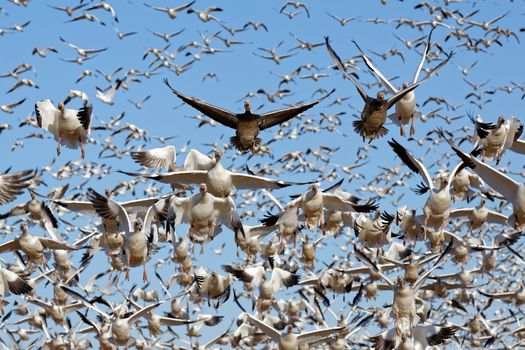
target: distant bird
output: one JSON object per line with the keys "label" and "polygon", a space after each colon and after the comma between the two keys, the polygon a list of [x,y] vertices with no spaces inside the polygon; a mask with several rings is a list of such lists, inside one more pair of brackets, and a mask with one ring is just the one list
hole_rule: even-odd
{"label": "distant bird", "polygon": [[111,86],[109,88],[106,92],[97,87],[96,97],[103,102],[109,105],[113,105],[113,98],[116,92],[121,86],[123,82],[123,80],[121,79],[117,79],[115,83]]}
{"label": "distant bird", "polygon": [[205,10],[201,11],[191,8],[190,7],[187,11],[188,14],[195,13],[200,21],[205,22],[212,20],[216,21],[220,23],[220,20],[216,17],[211,14],[211,12],[219,12],[223,11],[223,9],[218,7],[210,7]]}
{"label": "distant bird", "polygon": [[227,110],[217,107],[184,95],[173,89],[167,80],[164,80],[165,84],[171,89],[173,93],[185,102],[209,117],[226,126],[236,130],[236,136],[231,137],[230,141],[235,147],[241,151],[246,151],[250,150],[254,153],[262,141],[257,137],[259,131],[281,124],[314,106],[334,92],[333,91],[323,97],[309,103],[304,104],[262,114],[255,114],[250,111],[251,105],[250,101],[246,100],[244,104],[245,112],[240,114],[236,114]]}
{"label": "distant bird", "polygon": [[303,8],[305,11],[307,15],[307,17],[310,17],[309,9],[305,3],[302,3],[298,1],[287,1],[282,7],[279,12],[282,13],[286,8],[290,6],[296,9],[298,9]]}
{"label": "distant bird", "polygon": [[165,7],[167,8],[158,7],[154,7],[150,5],[146,4],[146,6],[152,7],[155,11],[165,12],[171,19],[175,19],[180,11],[184,10],[191,6],[196,2],[192,1],[184,5],[175,8]]}
{"label": "distant bird", "polygon": [[10,93],[14,91],[20,87],[23,86],[33,87],[34,88],[39,89],[39,87],[37,84],[30,80],[25,78],[23,78],[13,85],[6,93]]}
{"label": "distant bird", "polygon": [[32,55],[38,54],[40,57],[45,58],[47,53],[50,52],[58,53],[58,52],[55,48],[49,47],[47,47],[41,50],[36,47],[35,47],[32,52]]}
{"label": "distant bird", "polygon": [[354,17],[342,18],[327,12],[328,17],[329,16],[335,20],[342,26],[344,27],[347,24],[354,20],[358,19],[358,17]]}
{"label": "distant bird", "polygon": [[58,38],[65,44],[76,50],[78,54],[79,55],[86,58],[87,57],[93,54],[99,53],[107,50],[107,48],[99,49],[83,49],[67,41],[61,37]]}
{"label": "distant bird", "polygon": [[86,9],[85,10],[85,11],[89,11],[98,9],[102,9],[110,13],[113,18],[117,24],[119,21],[116,12],[111,6],[109,3],[102,1],[101,2],[90,7]]}
{"label": "distant bird", "polygon": [[90,132],[91,117],[93,108],[91,104],[88,103],[83,107],[78,110],[70,109],[65,109],[64,102],[59,102],[57,110],[49,99],[38,101],[35,105],[35,110],[39,127],[52,133],[55,139],[58,143],[57,148],[57,155],[59,156],[61,152],[61,146],[62,144],[69,148],[76,148],[80,145],[82,157],[85,158],[84,144],[87,140]]}
{"label": "distant bird", "polygon": [[26,99],[25,97],[24,99],[14,102],[10,104],[4,105],[0,105],[0,111],[11,114],[13,113],[13,108],[18,106],[24,103]]}

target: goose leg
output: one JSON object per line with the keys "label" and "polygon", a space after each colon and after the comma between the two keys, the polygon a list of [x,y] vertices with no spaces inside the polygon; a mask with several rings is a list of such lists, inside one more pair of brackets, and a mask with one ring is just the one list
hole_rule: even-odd
{"label": "goose leg", "polygon": [[57,156],[60,156],[61,152],[61,139],[62,139],[60,135],[59,137],[57,147]]}
{"label": "goose leg", "polygon": [[81,151],[81,155],[82,159],[85,159],[85,153],[84,144],[82,140],[80,140]]}
{"label": "goose leg", "polygon": [[410,136],[413,136],[415,133],[415,129],[414,124],[415,116],[413,113],[410,118],[410,133],[409,131]]}
{"label": "goose leg", "polygon": [[148,280],[148,278],[146,270],[146,264],[144,264],[143,279],[144,282],[147,282]]}
{"label": "goose leg", "polygon": [[398,118],[398,122],[400,130],[400,136],[405,136],[405,132],[403,126],[401,117],[399,116]]}

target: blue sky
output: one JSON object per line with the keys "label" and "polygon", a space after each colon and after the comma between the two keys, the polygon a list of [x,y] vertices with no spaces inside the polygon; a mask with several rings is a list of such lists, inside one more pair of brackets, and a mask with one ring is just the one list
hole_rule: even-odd
{"label": "blue sky", "polygon": [[[231,35],[215,21],[203,23],[195,15],[182,12],[174,20],[139,1],[111,2],[120,20],[117,24],[106,11],[90,11],[107,25],[84,21],[65,23],[71,18],[49,6],[71,6],[72,2],[31,1],[27,7],[4,2],[0,5],[7,13],[0,13],[0,29],[32,21],[22,32],[7,31],[0,39],[0,75],[8,73],[20,63],[29,63],[34,69],[22,75],[38,84],[38,89],[23,86],[11,93],[6,93],[16,81],[11,78],[0,79],[0,104],[7,104],[25,98],[25,103],[15,109],[14,115],[0,112],[0,124],[8,123],[13,127],[0,134],[0,169],[42,168],[54,160],[53,172],[68,162],[94,162],[111,168],[110,174],[102,179],[91,179],[81,192],[91,186],[100,192],[115,185],[121,180],[131,180],[114,171],[139,169],[127,155],[122,158],[98,158],[102,140],[109,136],[108,132],[93,131],[90,136],[99,143],[86,146],[86,160],[80,160],[80,151],[64,149],[59,159],[55,155],[56,144],[48,133],[30,126],[18,127],[19,122],[31,114],[37,101],[49,98],[56,103],[65,98],[70,89],[85,91],[94,107],[92,125],[101,125],[125,111],[121,125],[132,124],[148,131],[148,142],[134,141],[129,144],[135,147],[153,147],[161,145],[155,137],[178,136],[169,142],[179,149],[187,143],[205,153],[213,153],[212,143],[225,144],[235,132],[222,126],[198,128],[194,118],[198,112],[180,102],[161,81],[165,78],[179,91],[235,112],[242,111],[242,96],[263,88],[269,91],[277,90],[280,78],[302,65],[313,63],[323,72],[331,75],[316,82],[298,77],[315,72],[302,69],[295,82],[281,86],[290,90],[291,97],[272,103],[262,95],[252,98],[252,104],[264,112],[282,108],[286,105],[318,98],[313,92],[320,88],[337,90],[332,96],[305,113],[302,120],[309,118],[317,124],[321,113],[345,112],[337,132],[306,133],[293,140],[287,139],[271,144],[273,158],[240,156],[232,160],[233,150],[227,151],[225,163],[239,169],[246,164],[257,169],[257,163],[274,168],[283,167],[276,160],[290,151],[314,149],[321,145],[339,149],[325,167],[326,173],[335,168],[339,177],[347,177],[336,165],[346,166],[354,163],[357,149],[365,144],[352,130],[351,121],[360,114],[363,103],[352,84],[331,68],[332,63],[324,45],[311,50],[293,50],[294,55],[278,64],[256,56],[265,53],[257,48],[271,48],[284,41],[277,52],[284,54],[299,43],[294,37],[320,44],[325,36],[329,36],[333,47],[345,61],[359,54],[351,40],[356,40],[387,77],[399,76],[394,85],[411,80],[421,56],[422,47],[410,51],[393,34],[410,40],[428,35],[430,26],[421,31],[404,26],[397,29],[395,23],[380,24],[368,23],[367,19],[380,18],[390,21],[400,18],[412,18],[421,22],[432,18],[425,9],[413,9],[415,2],[389,0],[385,6],[378,1],[354,1],[308,2],[310,17],[303,12],[291,19],[279,12],[285,1],[230,1],[218,2],[199,0],[192,6],[199,10],[218,5],[223,11],[214,13],[227,27],[240,28],[249,20],[265,23],[269,31],[251,29]],[[523,92],[515,87],[511,94],[500,90],[486,97],[493,100],[480,109],[465,98],[473,90],[463,79],[478,83],[489,80],[485,89],[523,84],[522,70],[523,46],[513,37],[499,39],[503,46],[493,45],[478,53],[466,50],[455,38],[443,41],[451,29],[439,26],[431,38],[448,52],[454,51],[454,57],[439,73],[416,90],[421,113],[427,113],[439,107],[445,117],[464,116],[450,125],[438,117],[427,122],[416,121],[416,139],[440,126],[454,133],[463,126],[471,124],[466,113],[481,114],[486,121],[495,121],[499,115],[521,117]],[[122,78],[127,70],[149,71],[153,56],[142,58],[148,48],[162,49],[168,44],[150,32],[175,32],[184,29],[183,33],[172,38],[166,52],[174,55],[172,63],[181,65],[193,60],[187,53],[197,53],[200,49],[190,48],[177,52],[180,46],[220,32],[218,36],[246,43],[228,48],[216,37],[209,45],[227,52],[204,56],[180,76],[167,69],[158,69],[151,78],[139,77],[140,81],[115,94],[114,105],[108,106],[95,98],[96,87],[107,88],[110,84],[99,74],[87,77],[77,84],[76,80],[85,69],[107,73],[123,66],[113,79]],[[401,136],[396,125],[386,125],[391,130],[387,137],[374,141],[365,166],[358,169],[366,178],[345,183],[343,188],[366,199],[371,193],[357,191],[380,172],[379,166],[394,166],[400,162],[385,142],[393,136],[417,156],[425,156],[425,163],[435,163],[431,171],[436,172],[448,163],[444,155],[451,150],[443,146],[428,149],[430,142],[421,147]],[[466,1],[461,4],[451,4],[449,8],[460,10],[463,15],[479,9],[471,19],[482,22],[509,11],[507,16],[493,25],[515,31],[521,40],[519,29],[523,22],[523,3],[503,1]],[[235,248],[231,233],[225,228],[223,234],[207,246],[203,257],[196,253],[196,265],[213,266],[230,261]],[[60,37],[85,49],[107,49],[82,65],[61,61],[78,56],[75,51],[60,41]],[[410,207],[418,207],[424,201],[410,191],[420,180],[415,175],[396,191],[406,192],[402,202]],[[223,331],[239,311],[231,300],[216,312],[228,317],[212,334]],[[87,180],[79,176],[59,182],[46,173],[42,178],[50,188],[70,181],[72,186],[66,198],[79,192],[74,186]],[[337,248],[346,241],[329,238],[321,260],[330,264],[332,254],[345,255]],[[282,169],[282,180],[317,180],[319,173],[290,174]],[[455,110],[433,104],[421,105],[430,96],[443,98],[453,105],[462,105]],[[375,82],[359,58],[356,71],[362,84]],[[105,258],[94,264],[80,276],[83,283],[95,272],[106,269]],[[405,61],[397,56],[384,60],[370,52],[384,52],[394,47],[403,53]],[[41,49],[48,46],[54,47],[59,53],[48,52],[46,59],[30,54],[35,46]],[[331,18],[328,13],[343,17],[358,17],[343,27]],[[152,6],[180,6],[184,1],[147,1]],[[260,133],[265,144],[278,133],[278,127]],[[384,293],[379,300],[362,304],[380,306],[391,299],[390,293]],[[286,202],[286,195],[303,191],[302,187],[275,192]],[[124,150],[125,133],[113,136],[113,143]],[[139,111],[128,100],[139,101],[150,94],[150,98]],[[477,27],[467,31],[474,38],[483,38],[484,32]],[[392,212],[394,208],[389,199],[381,201],[381,208]],[[218,256],[211,251],[226,242],[225,254]],[[44,133],[44,139],[23,139],[32,132]],[[168,257],[170,249],[166,246],[152,259]],[[136,35],[119,40],[116,29],[122,33],[137,31]],[[282,292],[278,296],[299,298],[295,290]],[[335,99],[349,97],[342,105],[329,106]],[[174,272],[174,264],[162,269],[166,277]],[[467,67],[477,62],[466,76],[457,67]],[[507,153],[501,165],[516,158],[515,154]],[[149,272],[153,286],[157,286],[152,273],[154,263],[149,263]],[[24,145],[11,152],[11,146],[19,139]],[[297,118],[291,121],[291,128],[300,127],[302,122]],[[133,281],[121,283],[122,290],[129,290]],[[218,79],[202,79],[209,72],[215,73]],[[366,89],[371,96],[380,90],[375,86]],[[139,269],[133,269],[132,277],[140,281]],[[50,293],[50,286],[42,287],[38,294]],[[252,208],[259,219],[262,215],[261,208]],[[78,98],[70,104],[76,108],[80,106]],[[133,198],[128,192],[118,200]],[[256,224],[255,218],[246,218],[248,223]],[[452,18],[445,23],[458,26]],[[335,305],[343,304],[340,295]],[[510,170],[521,169],[514,163]],[[114,301],[123,301],[118,294]],[[204,341],[210,336],[204,331]],[[424,67],[437,65],[435,61]],[[185,155],[179,155],[179,164]]]}

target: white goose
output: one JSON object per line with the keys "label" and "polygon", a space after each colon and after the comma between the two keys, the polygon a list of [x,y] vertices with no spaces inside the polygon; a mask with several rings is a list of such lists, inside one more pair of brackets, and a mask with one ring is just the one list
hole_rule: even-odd
{"label": "white goose", "polygon": [[458,328],[457,326],[439,326],[433,325],[419,324],[415,326],[413,338],[405,338],[398,336],[394,328],[388,330],[370,338],[375,350],[399,349],[414,350],[422,350],[426,349],[430,346],[435,346],[443,344],[448,340],[453,337]]}
{"label": "white goose", "polygon": [[247,315],[247,321],[258,328],[271,338],[274,342],[278,344],[278,350],[299,350],[300,344],[312,342],[318,339],[344,331],[347,327],[335,327],[313,330],[315,331],[305,332],[298,334],[288,332],[287,334],[283,335],[273,327],[254,317],[248,314]]}
{"label": "white goose", "polygon": [[499,171],[477,159],[472,155],[467,154],[462,151],[451,141],[447,139],[443,133],[440,135],[449,143],[452,148],[465,164],[475,172],[492,188],[503,196],[512,206],[513,214],[509,216],[507,222],[516,229],[522,229],[525,225],[525,184],[516,181]]}
{"label": "white goose", "polygon": [[[117,228],[117,232],[124,233],[122,249],[122,257],[126,267],[126,279],[129,279],[129,267],[144,266],[143,280],[147,282],[146,264],[149,259],[149,254],[156,241],[155,237],[151,237],[152,233],[151,228],[153,224],[164,221],[168,202],[168,198],[162,198],[147,208],[146,212],[140,212],[136,215],[144,218],[144,224],[140,217],[136,217],[134,221],[124,207],[112,199],[98,193],[91,188],[88,188],[88,197],[96,211],[102,218],[108,221],[113,221]],[[159,210],[159,206],[164,209]]]}
{"label": "white goose", "polygon": [[208,170],[215,165],[215,159],[209,157],[194,149],[190,149],[185,159],[183,167],[176,166],[176,148],[173,146],[167,146],[165,147],[152,149],[145,151],[141,151],[131,152],[131,157],[139,164],[146,168],[167,168],[169,172],[176,171]]}
{"label": "white goose", "polygon": [[114,85],[110,86],[110,88],[105,92],[99,88],[97,86],[96,91],[96,97],[103,102],[109,105],[114,105],[113,98],[117,90],[119,89],[123,82],[122,79],[117,79]]}
{"label": "white goose", "polygon": [[127,346],[130,342],[132,338],[131,334],[132,330],[131,328],[134,323],[138,321],[140,317],[145,317],[155,308],[165,301],[161,301],[147,305],[126,317],[122,316],[126,313],[127,308],[120,308],[116,309],[109,305],[113,310],[112,316],[106,313],[94,305],[80,294],[73,290],[67,287],[63,287],[66,292],[74,298],[81,302],[86,307],[100,314],[106,322],[100,323],[92,321],[79,312],[78,314],[84,322],[91,326],[90,330],[96,332],[99,338],[104,337],[105,330],[104,325],[110,322],[111,326],[111,336],[108,340],[119,346]]}
{"label": "white goose", "polygon": [[447,223],[450,213],[451,200],[450,187],[456,172],[460,169],[462,162],[458,163],[449,174],[447,179],[441,180],[440,188],[436,189],[433,181],[428,172],[427,168],[394,139],[388,142],[394,151],[407,166],[414,172],[418,174],[423,178],[424,186],[419,186],[417,193],[423,194],[430,190],[430,193],[423,209],[424,213],[423,228],[425,241],[427,236],[427,226],[434,227],[440,227],[441,232]]}
{"label": "white goose", "polygon": [[485,223],[489,222],[501,224],[507,224],[508,216],[495,211],[488,210],[485,206],[486,198],[482,198],[480,202],[479,206],[471,208],[463,208],[455,209],[451,210],[450,214],[450,218],[465,217],[469,218],[469,230],[472,231],[476,229],[481,228]]}
{"label": "white goose", "polygon": [[20,224],[20,228],[22,232],[22,235],[6,242],[2,243],[0,246],[0,253],[13,250],[21,250],[26,254],[29,260],[29,266],[31,267],[35,264],[46,264],[45,260],[44,249],[76,250],[80,248],[70,245],[66,243],[47,238],[34,236],[29,233],[25,224]]}
{"label": "white goose", "polygon": [[469,117],[476,126],[475,131],[476,134],[474,138],[474,149],[480,144],[482,151],[482,161],[486,158],[494,159],[497,165],[498,164],[505,150],[509,148],[519,153],[520,147],[523,142],[518,140],[523,130],[523,125],[514,117],[510,117],[506,124],[504,116],[499,116],[496,124],[490,123],[483,123],[479,118]]}
{"label": "white goose", "polygon": [[[216,225],[225,225],[237,234],[237,232],[243,232],[243,227],[238,214],[237,215],[235,204],[231,197],[222,198],[215,196],[209,192],[205,183],[201,183],[199,193],[189,197],[180,197],[172,196],[169,202],[169,206],[167,219],[174,238],[176,226],[182,223],[188,223],[190,226],[188,232],[188,237],[193,241],[202,244],[209,239],[214,239],[215,233]],[[178,240],[172,238],[173,243]]]}
{"label": "white goose", "polygon": [[239,189],[258,189],[262,188],[273,189],[281,188],[296,184],[305,184],[303,183],[285,182],[247,174],[235,173],[228,170],[224,169],[220,161],[223,153],[218,149],[215,153],[215,165],[208,170],[177,171],[168,173],[149,175],[119,171],[125,174],[133,176],[142,176],[165,183],[172,184],[198,184],[205,183],[210,194],[215,196],[224,198],[230,195],[234,188]]}
{"label": "white goose", "polygon": [[61,152],[61,146],[62,144],[69,148],[75,149],[80,145],[83,159],[85,156],[84,143],[86,142],[90,133],[90,128],[92,112],[93,108],[91,104],[87,103],[78,110],[70,109],[65,109],[64,103],[60,102],[57,110],[49,99],[45,99],[36,103],[35,108],[38,126],[52,133],[55,139],[58,143],[57,148],[57,155],[59,156]]}

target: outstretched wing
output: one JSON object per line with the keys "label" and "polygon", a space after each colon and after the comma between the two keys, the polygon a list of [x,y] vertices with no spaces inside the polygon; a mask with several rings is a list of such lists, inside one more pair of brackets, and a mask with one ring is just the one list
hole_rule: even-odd
{"label": "outstretched wing", "polygon": [[326,95],[312,102],[291,107],[262,114],[258,120],[258,125],[260,130],[263,130],[285,122],[303,112],[311,108],[332,94],[336,90],[334,89]]}
{"label": "outstretched wing", "polygon": [[176,90],[172,88],[167,79],[164,79],[164,83],[170,88],[173,93],[183,101],[207,116],[220,123],[228,127],[235,129],[237,128],[238,120],[235,114],[229,111],[215,106],[204,102],[192,97],[188,97],[182,94]]}

